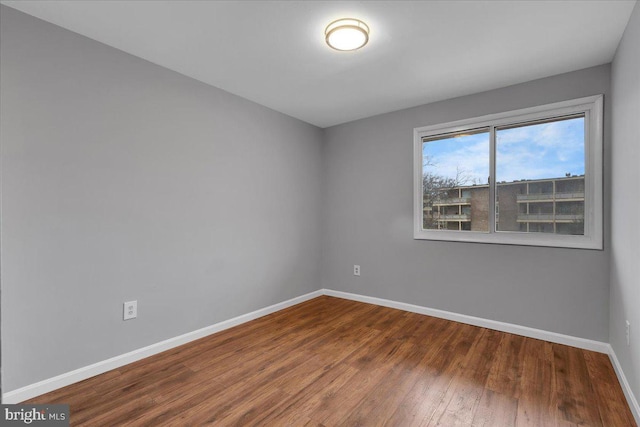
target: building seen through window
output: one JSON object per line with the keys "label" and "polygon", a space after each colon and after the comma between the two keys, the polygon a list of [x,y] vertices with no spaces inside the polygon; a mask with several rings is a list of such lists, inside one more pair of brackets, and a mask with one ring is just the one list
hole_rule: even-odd
{"label": "building seen through window", "polygon": [[[584,234],[584,175],[574,176],[567,174],[563,177],[497,183],[496,218],[496,231],[536,232],[578,235]],[[424,194],[423,227],[427,229],[462,231],[488,231],[489,185],[468,185],[441,189],[434,194]]]}

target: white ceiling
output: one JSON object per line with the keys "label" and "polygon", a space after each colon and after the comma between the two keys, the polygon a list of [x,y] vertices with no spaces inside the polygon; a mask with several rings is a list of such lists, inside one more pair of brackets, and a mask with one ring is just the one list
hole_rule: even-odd
{"label": "white ceiling", "polygon": [[[1,1],[6,5],[284,113],[321,127],[326,127],[360,118],[611,62],[636,1],[478,1],[161,1]],[[329,22],[342,16],[363,19],[371,28],[369,45],[357,52],[337,52],[325,45],[323,30]]]}

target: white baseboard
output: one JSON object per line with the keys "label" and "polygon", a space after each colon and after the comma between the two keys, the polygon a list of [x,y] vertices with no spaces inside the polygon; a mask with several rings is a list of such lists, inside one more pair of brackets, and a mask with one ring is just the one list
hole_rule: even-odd
{"label": "white baseboard", "polygon": [[142,348],[59,375],[3,394],[2,402],[6,404],[18,403],[65,386],[81,381],[111,370],[204,337],[247,322],[314,298],[323,295],[322,289],[282,302],[194,331]]}
{"label": "white baseboard", "polygon": [[598,352],[608,354],[610,347],[608,343],[591,340],[523,326],[492,320],[446,311],[400,302],[344,292],[325,289],[323,291],[325,295],[383,306],[454,321],[495,330],[566,345]]}
{"label": "white baseboard", "polygon": [[618,360],[616,355],[611,345],[609,345],[609,357],[611,361],[628,403],[630,407],[637,424],[640,425],[640,405],[634,394]]}

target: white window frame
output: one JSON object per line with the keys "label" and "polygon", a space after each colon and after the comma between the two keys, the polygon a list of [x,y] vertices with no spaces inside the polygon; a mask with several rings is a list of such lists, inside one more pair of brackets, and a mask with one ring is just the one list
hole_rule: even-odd
{"label": "white window frame", "polygon": [[[414,239],[485,243],[603,250],[603,95],[596,95],[561,102],[479,117],[429,126],[414,128]],[[495,136],[497,127],[574,114],[584,113],[585,121],[585,180],[584,235],[566,235],[546,233],[531,233],[512,231],[495,231],[495,214],[496,208],[495,185]],[[489,163],[490,169],[489,232],[423,229],[423,183],[422,179],[423,167],[423,138],[443,134],[459,132],[483,127],[490,128],[490,144]]]}

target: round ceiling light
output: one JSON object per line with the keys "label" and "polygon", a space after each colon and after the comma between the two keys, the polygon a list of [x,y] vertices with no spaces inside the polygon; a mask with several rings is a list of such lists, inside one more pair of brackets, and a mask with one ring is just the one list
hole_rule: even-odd
{"label": "round ceiling light", "polygon": [[369,27],[361,20],[349,18],[344,18],[332,22],[325,28],[325,39],[327,44],[332,48],[341,51],[349,51],[356,50],[362,47],[368,42],[369,36]]}

